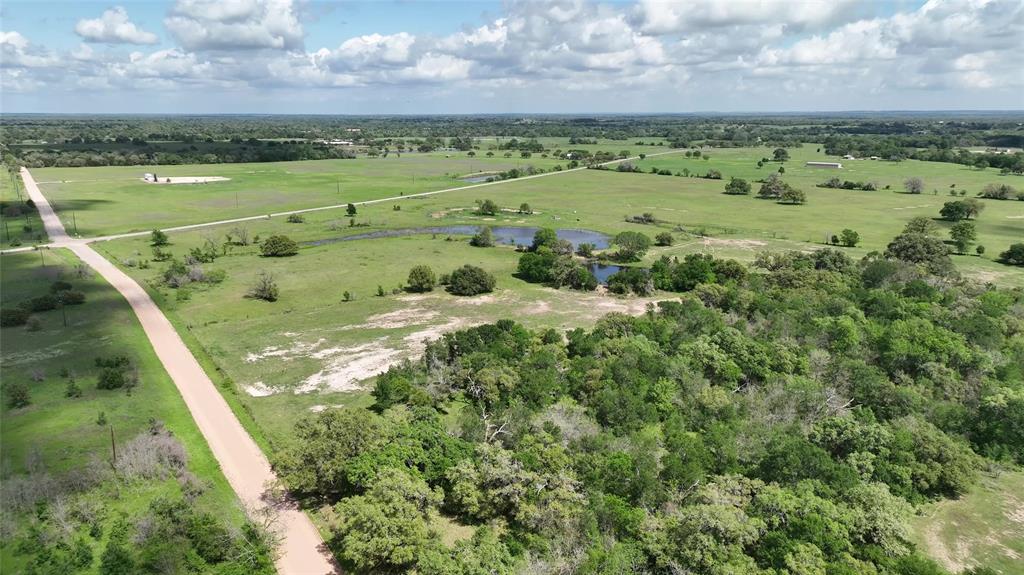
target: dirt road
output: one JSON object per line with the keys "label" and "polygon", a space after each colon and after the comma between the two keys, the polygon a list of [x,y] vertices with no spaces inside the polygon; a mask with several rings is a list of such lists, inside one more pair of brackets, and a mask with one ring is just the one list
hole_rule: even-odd
{"label": "dirt road", "polygon": [[[53,247],[67,247],[105,279],[125,297],[135,312],[157,355],[173,380],[229,482],[243,503],[254,509],[266,508],[269,504],[264,499],[265,488],[275,477],[268,460],[234,415],[228,405],[166,317],[141,286],[83,241],[71,239],[28,171],[22,167],[22,175],[28,194],[38,208]],[[339,572],[311,520],[291,503],[278,508],[282,540],[281,555],[276,564],[281,575],[321,575]]]}

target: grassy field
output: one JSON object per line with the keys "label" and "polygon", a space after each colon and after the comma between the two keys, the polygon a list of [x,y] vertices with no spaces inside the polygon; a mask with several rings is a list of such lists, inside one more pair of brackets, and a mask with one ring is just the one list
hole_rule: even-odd
{"label": "grassy field", "polygon": [[1013,575],[1021,573],[1024,565],[1024,471],[1005,471],[997,474],[985,474],[977,487],[959,500],[950,500],[926,506],[914,522],[915,542],[928,554],[954,572],[977,566],[987,566],[1002,574]]}
{"label": "grassy field", "polygon": [[[21,209],[27,197],[19,175],[11,176],[5,172],[0,178],[0,205],[5,206],[0,212],[0,249],[44,243],[47,238],[37,211],[28,209]],[[17,215],[8,215],[8,206],[16,206],[21,213]]]}
{"label": "grassy field", "polygon": [[[442,332],[511,316],[529,326],[567,328],[589,324],[609,311],[643,310],[646,301],[561,291],[526,283],[512,276],[519,256],[509,247],[473,248],[464,239],[448,242],[444,235],[354,241],[304,248],[298,256],[289,258],[261,258],[252,247],[240,248],[204,267],[226,271],[224,283],[196,289],[186,301],[179,301],[180,290],[150,287],[162,307],[179,318],[239,390],[240,396],[272,443],[286,438],[296,415],[313,408],[370,401],[359,391],[358,380],[375,375],[390,363],[415,354],[424,339],[437,338]],[[498,278],[497,290],[492,294],[468,298],[452,296],[438,290],[430,294],[391,294],[392,289],[405,283],[410,268],[426,261],[439,275],[467,263],[484,267]],[[271,303],[244,298],[256,275],[264,270],[274,273],[281,291],[279,301]],[[98,243],[97,247],[120,262],[150,251],[144,238]],[[180,256],[201,240],[200,232],[175,234],[170,251]],[[153,286],[164,265],[154,263],[150,269],[124,268],[134,277]],[[342,302],[345,290],[354,295],[354,301]],[[383,297],[376,296],[378,284],[388,293]],[[293,229],[306,228],[307,224],[290,224]]]}
{"label": "grassy field", "polygon": [[[60,310],[37,313],[39,329],[31,332],[24,327],[3,327],[0,366],[5,399],[9,385],[22,382],[30,388],[31,405],[11,410],[5,403],[0,421],[0,441],[5,479],[26,473],[29,466],[38,472],[40,463],[48,473],[59,476],[79,470],[94,457],[106,462],[110,456],[111,427],[118,445],[149,429],[151,420],[159,420],[182,442],[189,456],[188,468],[210,486],[196,504],[229,517],[243,517],[233,494],[176,389],[154,353],[127,302],[101,278],[76,276],[77,257],[65,250],[44,250],[42,262],[37,253],[0,255],[2,271],[2,306],[7,309],[28,298],[48,292],[50,284],[60,277],[87,295],[85,304],[67,307],[67,328]],[[118,511],[135,512],[145,508],[155,497],[180,494],[179,484],[172,479],[134,484],[127,490],[105,484],[83,496],[98,499],[107,511],[108,522],[115,520]],[[94,358],[126,354],[138,371],[140,383],[129,396],[124,390],[97,390]],[[15,555],[11,545],[2,545],[0,572],[19,572],[25,559]],[[63,370],[73,374],[83,396],[76,398],[65,397],[67,379],[61,375]],[[99,414],[103,413],[107,424],[97,425]],[[18,520],[19,530],[30,522]]]}
{"label": "grassy field", "polygon": [[[33,169],[33,175],[71,233],[89,236],[135,231],[222,219],[419,193],[470,184],[458,178],[469,174],[490,173],[531,166],[548,169],[567,162],[536,154],[526,160],[516,151],[489,151],[488,147],[497,145],[498,139],[484,139],[474,158],[463,152],[406,153],[377,158],[360,157],[356,159],[242,164],[217,164],[166,166],[136,166]],[[231,180],[199,184],[151,185],[140,180],[147,171],[162,176],[222,176]],[[570,146],[575,149],[619,151],[628,150],[632,153],[667,151],[664,146],[636,146],[629,142],[605,140],[595,144]],[[567,138],[547,138],[542,141],[553,149],[570,149]]]}

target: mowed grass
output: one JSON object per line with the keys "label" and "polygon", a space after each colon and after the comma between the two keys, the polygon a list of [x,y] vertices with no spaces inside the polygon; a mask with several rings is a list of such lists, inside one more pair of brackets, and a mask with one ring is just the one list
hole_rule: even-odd
{"label": "mowed grass", "polygon": [[48,240],[37,211],[26,209],[24,204],[27,199],[27,195],[22,184],[20,174],[13,175],[5,171],[0,177],[0,203],[4,206],[18,206],[22,207],[20,216],[8,216],[6,210],[0,210],[0,249],[44,243]]}
{"label": "mowed grass", "polygon": [[[241,400],[272,444],[287,440],[296,417],[316,408],[353,404],[367,405],[371,400],[354,388],[359,379],[373,377],[391,362],[414,356],[424,340],[438,338],[443,332],[511,317],[532,328],[551,327],[562,329],[590,325],[609,311],[643,311],[646,300],[628,299],[545,288],[513,277],[519,255],[509,247],[473,248],[464,236],[449,242],[444,234],[354,241],[303,248],[297,256],[286,258],[262,258],[253,247],[239,248],[203,268],[225,270],[228,276],[222,284],[195,289],[187,301],[178,301],[179,290],[154,286],[164,264],[151,263],[151,269],[125,268],[127,272],[148,285],[160,305],[182,322],[236,387]],[[392,294],[392,290],[405,284],[411,267],[427,263],[437,274],[446,273],[466,263],[482,267],[498,278],[495,293],[473,297],[451,296],[440,288],[429,294]],[[142,257],[150,251],[144,238],[102,242],[95,245],[116,261]],[[258,272],[266,270],[274,275],[280,288],[280,300],[270,303],[245,297]],[[203,239],[200,232],[173,233],[170,251],[180,257]],[[306,393],[294,393],[319,373],[321,383]],[[289,224],[293,231],[315,227],[310,224]],[[345,290],[353,295],[354,301],[342,301]],[[378,284],[387,292],[383,297],[376,296]]]}
{"label": "mowed grass", "polygon": [[923,551],[955,573],[976,566],[985,566],[1007,575],[1015,575],[1023,572],[1024,566],[1024,472],[1019,470],[984,474],[979,485],[958,500],[949,500],[925,506],[913,523],[915,541]]}
{"label": "mowed grass", "polygon": [[[69,232],[84,236],[104,235],[329,205],[343,204],[468,185],[457,178],[466,174],[501,171],[529,165],[548,168],[556,162],[540,158],[469,157],[462,153],[406,153],[399,157],[393,154],[386,158],[265,163],[75,168],[40,168],[31,171],[43,192],[54,206]],[[231,180],[196,184],[151,184],[140,180],[147,171],[160,176],[222,176]]]}

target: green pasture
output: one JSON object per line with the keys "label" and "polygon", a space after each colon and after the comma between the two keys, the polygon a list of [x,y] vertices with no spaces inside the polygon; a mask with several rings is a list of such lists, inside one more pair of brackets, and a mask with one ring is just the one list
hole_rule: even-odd
{"label": "green pasture", "polygon": [[1005,575],[1020,574],[1024,560],[1024,472],[1018,471],[985,472],[978,484],[969,493],[957,500],[946,500],[924,506],[913,523],[914,540],[923,551],[955,573],[973,567],[985,566]]}
{"label": "green pasture", "polygon": [[[387,350],[393,350],[399,360],[424,340],[438,338],[442,332],[510,317],[529,326],[565,329],[589,324],[610,311],[643,310],[646,301],[558,290],[523,282],[513,276],[519,256],[511,247],[474,248],[465,237],[449,239],[443,234],[384,239],[360,240],[303,248],[297,256],[286,258],[262,258],[252,246],[236,249],[203,268],[226,271],[224,283],[192,289],[187,300],[179,301],[181,291],[158,286],[156,281],[165,264],[150,261],[148,269],[124,267],[125,271],[148,285],[160,305],[183,324],[238,389],[238,395],[272,444],[287,437],[296,416],[316,407],[369,402],[365,395],[322,384],[308,393],[293,393],[313,375],[323,371],[329,378],[345,360],[366,363],[366,378],[386,369]],[[495,293],[470,298],[449,295],[439,288],[428,294],[390,293],[405,283],[411,267],[426,263],[439,275],[467,263],[480,266],[497,276]],[[147,239],[135,238],[94,244],[107,255],[120,263],[151,257]],[[258,273],[265,270],[275,275],[281,298],[273,304],[244,297]],[[203,241],[201,232],[172,233],[173,244],[167,249],[179,257]],[[251,396],[252,389],[274,389],[275,394]],[[290,224],[293,230],[312,228],[312,224]],[[344,291],[351,293],[355,300],[343,302]],[[387,295],[376,296],[379,284]]]}
{"label": "green pasture", "polygon": [[[6,249],[18,245],[25,246],[42,243],[48,240],[37,211],[33,210],[21,209],[28,198],[21,181],[20,175],[16,174],[4,173],[0,178],[0,205],[5,206],[0,211],[0,249]],[[20,215],[10,215],[9,207],[19,206]]]}
{"label": "green pasture", "polygon": [[[72,474],[95,458],[107,462],[111,456],[111,428],[116,443],[123,444],[149,428],[151,420],[159,420],[182,442],[189,456],[188,468],[210,487],[196,503],[241,519],[242,515],[232,491],[174,385],[160,363],[130,307],[118,292],[98,276],[81,277],[74,271],[80,262],[68,249],[35,252],[0,255],[0,305],[6,308],[49,291],[51,283],[60,278],[86,294],[86,303],[66,308],[67,327],[60,309],[33,314],[40,321],[40,329],[32,332],[23,326],[0,329],[0,369],[3,389],[17,382],[29,386],[31,405],[13,410],[4,403],[0,426],[4,477],[27,473],[27,464],[41,462],[46,471],[55,475]],[[143,509],[156,497],[180,493],[177,481],[170,479],[120,488],[105,484],[84,496],[99,499],[108,512],[108,521],[114,521],[118,509],[130,512]],[[96,384],[98,370],[94,363],[95,358],[126,354],[138,371],[139,383],[129,396],[124,390],[98,390]],[[24,558],[15,556],[10,545],[3,545],[0,572],[17,572]],[[65,369],[73,376],[83,395],[77,398],[64,397],[68,380],[60,373]],[[97,425],[99,413],[104,412],[107,424]]]}
{"label": "green pasture", "polygon": [[[42,168],[31,171],[43,192],[54,206],[70,233],[85,236],[104,235],[329,205],[342,204],[468,185],[460,176],[482,172],[494,172],[529,166],[551,168],[556,161],[540,158],[469,157],[464,153],[407,153],[388,157],[270,163],[70,168]],[[153,184],[142,181],[142,175],[148,172],[161,176],[222,176],[231,180],[196,184]]]}

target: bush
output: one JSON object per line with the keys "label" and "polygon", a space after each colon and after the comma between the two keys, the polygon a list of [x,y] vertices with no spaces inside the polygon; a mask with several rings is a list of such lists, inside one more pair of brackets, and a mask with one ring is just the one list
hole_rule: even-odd
{"label": "bush", "polygon": [[12,327],[24,325],[28,320],[30,316],[30,312],[28,310],[21,308],[7,308],[0,310],[0,327]]}
{"label": "bush", "polygon": [[99,374],[97,382],[97,388],[106,390],[123,388],[126,383],[126,379],[124,373],[121,369],[113,367],[106,367]]}
{"label": "bush", "polygon": [[576,251],[577,255],[586,258],[592,257],[595,248],[594,244],[585,242],[578,245]]}
{"label": "bush", "polygon": [[656,245],[664,247],[673,245],[674,241],[674,238],[670,232],[662,232],[656,235],[655,240]]}
{"label": "bush", "polygon": [[626,268],[610,276],[608,280],[608,288],[611,292],[622,295],[632,292],[637,295],[644,296],[651,294],[654,290],[653,280],[647,270],[634,268]]}
{"label": "bush", "polygon": [[492,216],[497,214],[500,209],[496,203],[491,200],[487,199],[480,202],[477,212],[480,215],[488,215]]}
{"label": "bush", "polygon": [[29,312],[41,312],[55,309],[59,306],[59,301],[57,297],[51,294],[45,294],[20,303],[21,308]]}
{"label": "bush", "polygon": [[272,302],[277,301],[279,294],[279,290],[272,274],[265,271],[260,271],[254,283],[247,294],[247,297]]}
{"label": "bush", "polygon": [[298,244],[286,236],[280,235],[273,235],[264,240],[261,246],[261,252],[264,257],[284,257],[296,255],[298,252]]}
{"label": "bush", "polygon": [[61,293],[59,297],[61,304],[66,305],[79,305],[84,303],[86,298],[84,292],[73,290],[69,290]]}
{"label": "bush", "polygon": [[1024,266],[1024,243],[1017,243],[1011,245],[1008,249],[1000,254],[999,261],[1009,265],[1020,266]]}
{"label": "bush", "polygon": [[21,382],[13,382],[5,387],[6,403],[9,408],[14,409],[25,407],[31,404],[31,400],[29,390],[27,386]]}
{"label": "bush", "polygon": [[303,223],[305,220],[303,215],[299,214],[289,214],[286,220],[289,223]]}
{"label": "bush", "polygon": [[418,265],[413,267],[410,271],[407,282],[409,291],[420,293],[432,291],[437,284],[437,280],[434,272],[428,265]]}
{"label": "bush", "polygon": [[449,284],[447,289],[449,293],[456,295],[470,296],[493,291],[496,284],[496,278],[481,268],[467,264],[462,267],[455,270],[450,274]]}
{"label": "bush", "polygon": [[151,233],[151,241],[150,239],[151,246],[160,247],[169,245],[169,241],[168,237],[166,233],[160,230],[153,230]]}
{"label": "bush", "polygon": [[725,194],[734,195],[748,195],[751,191],[751,185],[744,179],[732,177],[725,187]]}
{"label": "bush", "polygon": [[477,247],[493,247],[495,244],[492,230],[490,226],[485,226],[480,229],[478,233],[471,238],[470,244]]}
{"label": "bush", "polygon": [[59,280],[50,285],[50,292],[56,294],[63,291],[71,290],[73,286],[69,283],[64,281],[59,281]]}
{"label": "bush", "polygon": [[849,229],[842,230],[839,240],[842,244],[847,247],[855,247],[859,243],[860,239],[859,235],[856,231]]}
{"label": "bush", "polygon": [[615,237],[613,242],[618,248],[618,258],[624,261],[631,261],[641,259],[651,245],[651,239],[640,232],[627,231],[620,233]]}

